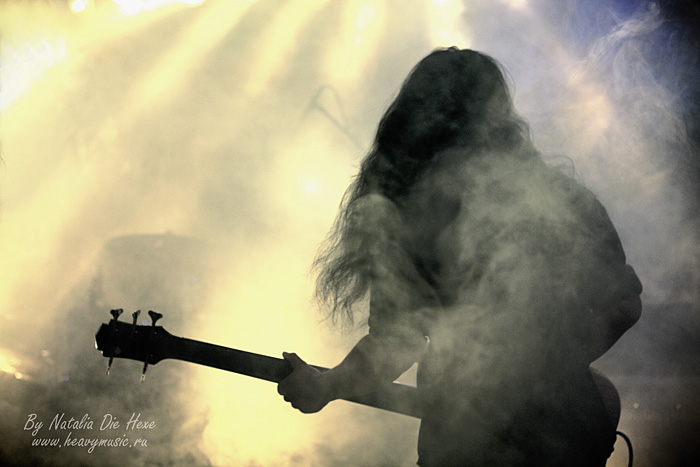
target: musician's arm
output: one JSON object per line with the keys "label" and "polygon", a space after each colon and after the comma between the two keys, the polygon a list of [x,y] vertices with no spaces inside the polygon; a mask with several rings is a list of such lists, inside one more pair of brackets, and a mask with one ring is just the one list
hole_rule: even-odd
{"label": "musician's arm", "polygon": [[283,355],[294,367],[293,373],[278,385],[278,392],[296,408],[306,413],[319,411],[331,400],[361,396],[375,391],[383,386],[391,383],[420,359],[425,348],[425,340],[421,322],[425,309],[439,305],[439,300],[435,291],[420,274],[411,256],[405,251],[402,239],[405,228],[401,214],[394,202],[382,195],[372,193],[362,198],[362,203],[356,203],[357,225],[353,226],[355,238],[363,241],[363,260],[368,266],[367,275],[371,283],[370,298],[369,333],[360,340],[339,365],[321,375],[293,353]]}
{"label": "musician's arm", "polygon": [[361,339],[339,365],[321,374],[308,365],[295,354],[284,354],[284,358],[290,361],[294,369],[293,373],[278,385],[278,392],[296,408],[305,413],[317,412],[332,400],[358,396],[372,392],[392,382],[412,366],[419,357],[419,353],[391,348],[370,334]]}

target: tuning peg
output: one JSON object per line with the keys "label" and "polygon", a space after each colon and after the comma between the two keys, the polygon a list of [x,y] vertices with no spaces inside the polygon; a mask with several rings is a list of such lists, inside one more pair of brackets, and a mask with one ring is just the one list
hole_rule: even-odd
{"label": "tuning peg", "polygon": [[119,316],[123,313],[123,309],[111,309],[110,312],[115,320],[118,320]]}
{"label": "tuning peg", "polygon": [[116,328],[116,323],[119,318],[119,316],[123,313],[123,309],[114,309],[110,310],[110,312],[113,317],[112,324],[112,329]]}
{"label": "tuning peg", "polygon": [[153,327],[154,326],[156,326],[156,322],[164,316],[160,313],[156,312],[152,310],[149,310],[148,313],[151,318]]}
{"label": "tuning peg", "polygon": [[[123,309],[113,309],[109,311],[113,317],[111,324],[111,331],[113,336],[115,331],[118,318],[123,313]],[[110,349],[110,356],[107,369],[105,374],[109,375],[114,358],[114,349]]]}
{"label": "tuning peg", "polygon": [[146,371],[149,363],[145,362],[143,367],[142,372],[140,379],[140,382],[143,383],[145,379]]}
{"label": "tuning peg", "polygon": [[[155,329],[157,321],[164,316],[160,313],[156,312],[152,310],[149,310],[148,313],[152,321],[151,336],[151,340],[156,334],[156,329]],[[148,362],[145,362],[142,371],[140,382],[144,383],[146,371],[148,367]]]}
{"label": "tuning peg", "polygon": [[136,310],[136,311],[132,313],[133,320],[132,325],[131,336],[133,339],[134,334],[135,334],[138,318],[140,314],[141,310]]}

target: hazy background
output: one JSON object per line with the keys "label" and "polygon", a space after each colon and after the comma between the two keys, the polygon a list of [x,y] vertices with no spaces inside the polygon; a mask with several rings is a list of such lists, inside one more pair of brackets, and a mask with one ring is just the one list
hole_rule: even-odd
{"label": "hazy background", "polygon": [[[331,223],[341,197],[373,135],[377,121],[412,66],[436,46],[456,45],[484,51],[498,59],[511,73],[518,110],[531,122],[537,146],[546,154],[569,156],[583,179],[605,204],[645,288],[643,318],[596,366],[611,377],[623,397],[620,429],[633,439],[636,466],[684,465],[700,456],[700,294],[698,108],[698,7],[689,1],[535,0],[423,1],[419,0],[89,1],[81,13],[71,1],[0,2],[0,115],[0,461],[32,465],[131,465],[298,466],[413,465],[418,420],[335,401],[321,413],[307,417],[292,410],[276,393],[276,385],[217,370],[169,360],[149,369],[145,383],[139,384],[140,363],[117,359],[109,378],[104,373],[107,363],[93,347],[93,336],[112,308],[156,310],[166,315],[160,322],[173,334],[270,355],[293,350],[311,363],[334,366],[364,330],[344,334],[329,327],[311,302],[310,262]],[[134,412],[158,425],[144,434],[149,446],[137,448],[32,447],[32,433],[22,429],[33,412],[48,425],[55,414],[93,419],[95,430],[74,430],[74,437],[106,437],[97,427],[106,413],[125,423]],[[627,448],[620,441],[608,465],[626,466]]]}

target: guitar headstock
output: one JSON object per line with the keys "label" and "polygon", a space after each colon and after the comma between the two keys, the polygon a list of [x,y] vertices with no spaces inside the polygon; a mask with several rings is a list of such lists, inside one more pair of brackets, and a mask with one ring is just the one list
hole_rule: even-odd
{"label": "guitar headstock", "polygon": [[159,313],[148,311],[152,321],[152,325],[141,325],[137,324],[140,309],[132,313],[133,323],[124,322],[117,320],[124,310],[115,309],[110,312],[113,317],[109,323],[102,324],[95,337],[95,345],[97,350],[101,351],[103,356],[110,358],[107,373],[109,373],[114,358],[125,358],[144,362],[141,380],[145,378],[146,367],[150,364],[155,364],[168,357],[167,351],[174,337],[161,326],[156,325],[157,320],[163,316]]}

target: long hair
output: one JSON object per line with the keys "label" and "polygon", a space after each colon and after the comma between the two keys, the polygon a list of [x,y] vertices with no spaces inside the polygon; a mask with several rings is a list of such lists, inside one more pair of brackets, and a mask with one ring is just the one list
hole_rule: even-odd
{"label": "long hair", "polygon": [[366,212],[377,207],[365,201],[366,195],[377,194],[398,203],[425,169],[429,167],[439,153],[449,148],[459,147],[466,158],[477,152],[490,151],[531,158],[536,152],[531,142],[528,124],[514,111],[511,94],[505,79],[505,73],[495,60],[479,52],[451,48],[437,49],[419,62],[405,80],[397,96],[381,118],[373,145],[362,163],[358,174],[344,195],[335,223],[313,263],[317,271],[316,298],[319,304],[327,307],[334,322],[353,323],[353,305],[365,297],[370,287],[373,244],[380,239],[391,241],[394,236],[386,230],[378,232],[376,223],[367,223],[367,216],[377,218],[378,214]]}

